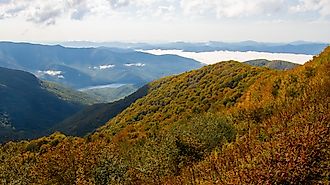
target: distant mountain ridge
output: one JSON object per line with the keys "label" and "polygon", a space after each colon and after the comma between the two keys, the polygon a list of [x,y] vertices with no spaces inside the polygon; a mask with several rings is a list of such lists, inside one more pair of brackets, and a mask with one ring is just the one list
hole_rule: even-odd
{"label": "distant mountain ridge", "polygon": [[199,42],[195,43],[189,42],[180,42],[158,43],[134,43],[112,42],[102,42],[74,41],[69,42],[60,42],[61,45],[71,47],[114,47],[136,49],[149,50],[154,49],[171,50],[175,49],[180,50],[191,52],[200,52],[223,51],[223,50],[230,51],[256,51],[260,52],[281,53],[287,53],[302,54],[315,55],[319,53],[328,46],[328,43],[319,43],[315,42],[299,41],[288,43],[272,43],[251,41],[235,42],[217,42],[219,41]]}
{"label": "distant mountain ridge", "polygon": [[161,77],[180,73],[201,67],[203,64],[191,59],[181,57],[173,55],[168,55],[158,56],[135,51],[130,49],[106,48],[68,48],[58,45],[46,45],[23,43],[0,42],[0,66],[13,69],[25,70],[34,74],[40,78],[46,80],[60,83],[77,89],[91,86],[115,83],[134,84],[134,85],[141,86],[151,81]]}

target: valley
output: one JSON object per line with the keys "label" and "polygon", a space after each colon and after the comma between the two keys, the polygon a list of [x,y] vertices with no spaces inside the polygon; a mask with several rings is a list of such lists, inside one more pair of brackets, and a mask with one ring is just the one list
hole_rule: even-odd
{"label": "valley", "polygon": [[315,185],[330,185],[330,0],[138,0],[0,0],[0,185]]}
{"label": "valley", "polygon": [[104,48],[68,48],[58,45],[45,45],[24,43],[0,42],[0,66],[13,69],[24,70],[34,74],[40,79],[55,82],[76,89],[107,84],[133,84],[139,87],[151,81],[168,75],[177,74],[204,66],[199,62],[194,60],[173,55],[167,55],[157,56],[128,49]]}
{"label": "valley", "polygon": [[103,85],[93,86],[87,87],[80,89],[77,90],[81,91],[85,91],[98,89],[113,88],[113,89],[121,87],[127,85],[131,85],[129,84],[106,84],[108,85]]}
{"label": "valley", "polygon": [[[181,73],[204,65],[194,60],[171,55],[156,56],[131,50],[102,48],[66,48],[58,45],[54,46],[24,43],[0,42],[0,64],[2,72],[0,80],[2,97],[0,102],[1,124],[3,128],[0,133],[0,142],[25,139],[31,139],[49,134],[49,130],[56,131],[70,130],[64,128],[73,126],[66,125],[58,127],[56,125],[63,121],[76,114],[80,117],[78,112],[85,110],[96,112],[100,109],[99,116],[92,115],[85,124],[85,130],[78,127],[74,129],[79,131],[69,131],[64,133],[82,136],[87,133],[91,132],[117,114],[137,99],[127,97],[147,83],[161,77]],[[105,110],[111,112],[110,116],[105,114]],[[71,120],[80,120],[83,118],[72,118]],[[31,78],[23,77],[24,73]],[[10,70],[9,68],[22,71]],[[142,61],[136,63],[131,61]]]}
{"label": "valley", "polygon": [[[284,61],[255,60],[244,63],[233,61],[221,62],[177,75],[162,78],[147,84],[131,95],[112,103],[91,105],[51,128],[48,132],[53,134],[30,141],[10,142],[0,147],[0,176],[4,182],[20,181],[41,184],[74,184],[77,180],[94,184],[185,184],[201,182],[208,184],[215,182],[222,184],[246,184],[269,183],[273,184],[292,183],[313,184],[317,182],[326,183],[328,178],[329,120],[330,50],[329,46],[322,53],[303,65],[298,65]],[[2,125],[7,126],[6,115],[3,114]],[[70,135],[85,137],[66,136],[56,130]],[[12,170],[16,170],[20,172],[13,175]],[[288,173],[287,168],[293,172]]]}

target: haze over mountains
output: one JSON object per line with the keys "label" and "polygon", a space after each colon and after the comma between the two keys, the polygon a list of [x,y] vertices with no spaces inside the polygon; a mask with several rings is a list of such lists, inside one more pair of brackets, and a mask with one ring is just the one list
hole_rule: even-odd
{"label": "haze over mountains", "polygon": [[[203,66],[204,65],[194,60],[172,55],[157,56],[139,52],[132,50],[108,48],[66,48],[58,45],[52,46],[24,43],[0,42],[0,66],[5,68],[1,68],[0,79],[1,84],[0,115],[1,125],[0,142],[16,139],[21,139],[34,138],[46,134],[56,124],[71,116],[78,111],[87,105],[91,105],[96,103],[109,102],[120,99],[132,93],[141,86],[153,80],[161,77],[180,73]],[[129,98],[123,100],[114,105],[104,106],[101,104],[97,105],[98,110],[106,110],[114,116],[126,107],[130,105],[135,99]],[[110,117],[104,112],[99,111],[99,115],[104,113],[104,118],[94,123],[86,122],[86,127],[90,129],[76,128],[76,132],[71,131],[70,134],[81,134],[83,129],[85,134],[92,131],[100,125],[106,122]],[[65,125],[57,130],[65,130],[70,125]],[[81,92],[74,91],[81,88],[87,88]],[[12,69],[18,69],[23,71],[10,70]],[[99,119],[93,116],[94,120]]]}
{"label": "haze over mountains", "polygon": [[15,69],[25,70],[34,74],[42,79],[57,82],[75,88],[82,88],[91,86],[111,84],[115,83],[130,84],[141,86],[146,83],[161,77],[180,73],[189,70],[199,68],[202,64],[194,60],[172,55],[157,56],[132,50],[104,48],[66,48],[58,45],[50,46],[34,44],[22,43],[0,42],[0,66]]}
{"label": "haze over mountains", "polygon": [[[203,66],[204,65],[194,60],[172,55],[166,55],[162,56],[147,54],[128,49],[110,48],[67,48],[60,46],[51,46],[21,43],[15,43],[1,42],[0,47],[0,66],[33,72],[40,80],[31,74],[22,71],[18,71],[2,68],[2,75],[0,79],[4,81],[1,85],[3,96],[0,103],[1,124],[4,129],[0,135],[4,141],[10,139],[32,138],[46,134],[53,131],[62,131],[67,134],[82,136],[93,131],[129,106],[135,101],[145,95],[147,90],[141,89],[134,93],[139,87],[154,79],[162,76],[180,73]],[[296,65],[283,61],[273,61],[258,60],[249,63],[252,65],[269,67],[275,69],[293,69]],[[10,85],[14,85],[12,89],[7,89]],[[39,115],[40,109],[45,112]],[[80,89],[80,93],[72,88]],[[117,102],[101,104],[107,102],[116,101]],[[131,61],[140,61],[135,64]]]}
{"label": "haze over mountains", "polygon": [[[25,70],[34,74],[41,79],[59,83],[66,86],[84,91],[99,102],[109,102],[117,100],[130,94],[145,84],[161,77],[179,73],[204,66],[199,62],[212,63],[227,59],[205,52],[222,49],[242,51],[248,50],[277,52],[280,51],[300,53],[316,53],[326,46],[325,44],[319,43],[299,42],[287,44],[261,43],[250,41],[237,43],[212,42],[204,43],[189,43],[181,42],[162,44],[128,43],[118,43],[120,42],[108,43],[74,42],[60,43],[67,46],[84,47],[89,46],[86,48],[66,48],[56,44],[52,46],[35,44],[22,43],[0,42],[0,66],[15,69]],[[150,52],[151,54],[135,51],[138,49],[180,49],[184,52],[189,51],[197,51],[195,55],[183,54],[175,52],[171,52],[178,55],[165,54],[160,56],[161,52]],[[289,59],[289,61],[302,63],[310,59],[313,55],[304,55],[297,59],[288,57],[283,57]],[[122,86],[113,88],[108,84],[122,84]],[[245,59],[257,59],[250,56]],[[273,56],[280,58],[279,53]],[[235,56],[240,56],[240,53],[235,53]],[[244,55],[240,58],[244,61]],[[89,48],[94,46],[99,48]],[[117,48],[107,48],[111,46]],[[294,55],[286,53],[285,55]],[[204,52],[205,54],[199,57]]]}
{"label": "haze over mountains", "polygon": [[224,51],[243,51],[241,52],[250,51],[264,52],[275,53],[285,53],[298,54],[315,55],[320,53],[329,44],[325,43],[321,43],[311,42],[299,41],[288,43],[269,43],[252,41],[234,42],[220,42],[216,41],[202,42],[197,42],[193,43],[189,42],[181,42],[159,43],[141,43],[109,42],[100,42],[78,41],[72,41],[68,42],[57,42],[63,46],[74,47],[107,47],[114,48],[112,47],[128,49],[153,50],[157,49],[162,50],[181,50],[187,52],[201,52]]}
{"label": "haze over mountains", "polygon": [[215,42],[215,41],[195,43],[183,42],[161,43],[133,43],[111,42],[103,42],[99,43],[95,42],[79,41],[74,41],[70,42],[64,42],[60,44],[70,47],[114,47],[135,49],[135,50],[157,55],[171,54],[194,59],[200,62],[208,64],[213,64],[222,61],[232,60],[243,61],[258,59],[279,60],[284,60],[302,64],[313,58],[313,55],[320,53],[327,45],[326,43],[320,43],[299,41],[288,43],[267,43],[251,41],[237,42]]}

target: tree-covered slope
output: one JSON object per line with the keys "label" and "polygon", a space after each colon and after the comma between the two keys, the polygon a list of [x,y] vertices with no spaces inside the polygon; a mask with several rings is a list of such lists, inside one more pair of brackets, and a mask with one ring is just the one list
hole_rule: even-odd
{"label": "tree-covered slope", "polygon": [[219,147],[204,159],[192,166],[186,168],[179,177],[173,178],[166,183],[177,184],[195,182],[227,184],[328,184],[330,172],[330,140],[329,136],[330,132],[330,66],[330,46],[322,53],[306,64],[293,70],[264,76],[256,81],[242,97],[240,102],[227,113],[235,126],[237,133],[235,142]]}
{"label": "tree-covered slope", "polygon": [[148,91],[148,85],[142,87],[132,94],[122,99],[109,103],[96,104],[89,106],[85,107],[84,109],[69,117],[57,124],[52,128],[51,128],[49,132],[60,131],[68,135],[79,136],[83,136],[94,131],[99,127],[103,125],[109,120],[117,115],[133,103],[138,99],[146,95]]}
{"label": "tree-covered slope", "polygon": [[121,86],[113,87],[107,87],[99,88],[85,89],[79,90],[82,92],[86,94],[87,94],[95,99],[96,99],[101,102],[106,103],[113,102],[122,99],[127,96],[133,93],[139,89],[138,87],[132,84],[118,84]]}
{"label": "tree-covered slope", "polygon": [[101,98],[98,98],[92,95],[90,95],[86,93],[72,89],[73,88],[66,87],[57,83],[52,82],[48,81],[41,81],[41,83],[42,87],[43,87],[50,92],[58,96],[60,99],[71,102],[84,105],[92,105],[97,103],[101,103],[103,102]]}
{"label": "tree-covered slope", "polygon": [[58,133],[28,142],[8,143],[0,147],[0,180],[6,184],[14,183],[55,184],[329,184],[330,168],[330,129],[330,46],[325,51],[306,64],[287,71],[274,70],[242,64],[234,61],[223,62],[179,75],[166,78],[150,83],[147,95],[137,101],[94,133],[84,139],[80,138],[67,137]]}
{"label": "tree-covered slope", "polygon": [[[238,99],[242,96],[247,88],[263,73],[269,71],[266,69],[258,68],[232,61],[222,62],[217,64],[204,67],[198,70],[185,73],[181,75],[166,78],[150,83],[150,89],[148,93],[145,97],[140,99],[127,109],[110,121],[106,126],[101,128],[97,133],[103,135],[110,136],[117,132],[117,136],[123,137],[122,134],[133,134],[135,138],[143,137],[148,134],[148,128],[157,126],[164,127],[170,124],[193,117],[194,114],[200,114],[209,111],[216,111],[234,105]],[[135,133],[129,133],[133,129]]]}
{"label": "tree-covered slope", "polygon": [[83,107],[81,104],[65,101],[59,98],[54,94],[45,89],[42,85],[41,81],[31,74],[26,72],[4,68],[0,68],[0,114],[3,120],[7,120],[5,124],[2,124],[0,135],[0,141],[5,141],[26,138],[32,138],[40,135],[42,131],[48,128],[72,114],[78,111]]}

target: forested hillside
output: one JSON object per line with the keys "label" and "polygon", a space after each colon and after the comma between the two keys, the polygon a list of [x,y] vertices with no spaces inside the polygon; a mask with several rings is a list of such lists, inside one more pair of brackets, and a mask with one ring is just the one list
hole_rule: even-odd
{"label": "forested hillside", "polygon": [[[250,66],[233,61],[228,61],[204,67],[202,69],[188,72],[178,76],[169,77],[150,83],[150,89],[147,96],[139,100],[112,120],[104,127],[101,128],[95,135],[101,134],[105,137],[115,135],[127,139],[130,137],[122,136],[128,134],[135,139],[146,136],[151,128],[158,126],[163,129],[180,121],[186,120],[200,114],[207,112],[216,112],[233,106],[256,79],[270,70]],[[134,129],[134,132],[129,131]]]}
{"label": "forested hillside", "polygon": [[60,84],[48,81],[41,81],[41,84],[43,88],[54,94],[61,99],[67,101],[73,102],[79,104],[88,105],[92,105],[97,103],[101,103],[104,102],[100,99],[99,99],[92,95],[86,94],[88,93],[78,91],[68,87],[64,86]]}
{"label": "forested hillside", "polygon": [[179,75],[164,78],[150,83],[147,95],[137,101],[94,133],[84,138],[68,137],[58,133],[35,140],[15,143],[11,142],[0,147],[0,180],[5,184],[151,184],[328,184],[330,180],[330,135],[330,46],[311,61],[294,69],[283,71],[251,66],[233,61],[223,62]]}
{"label": "forested hillside", "polygon": [[139,89],[139,87],[132,84],[127,84],[123,85],[121,83],[119,87],[110,87],[91,89],[85,89],[79,90],[82,92],[87,95],[92,97],[100,102],[106,103],[111,102],[113,102],[122,99],[127,96],[133,93]]}
{"label": "forested hillside", "polygon": [[45,88],[40,80],[30,73],[22,71],[3,68],[0,67],[0,118],[1,122],[0,127],[0,142],[12,140],[33,138],[40,137],[44,131],[48,129],[60,121],[82,109],[84,105],[81,102],[73,101],[69,98],[65,100],[60,98],[55,94],[49,91]]}
{"label": "forested hillside", "polygon": [[84,108],[84,109],[69,117],[57,124],[50,129],[50,132],[60,131],[68,135],[75,136],[80,136],[82,137],[89,133],[93,132],[99,127],[105,124],[107,121],[116,116],[121,112],[128,107],[138,99],[146,95],[148,91],[148,85],[145,85],[132,94],[120,100],[114,102],[108,103],[103,103],[91,105]]}

